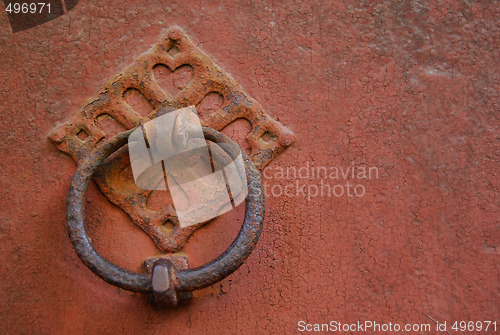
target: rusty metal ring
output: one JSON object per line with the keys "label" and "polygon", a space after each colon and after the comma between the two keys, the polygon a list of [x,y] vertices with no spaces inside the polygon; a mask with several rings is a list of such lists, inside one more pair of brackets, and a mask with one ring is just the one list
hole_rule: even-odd
{"label": "rusty metal ring", "polygon": [[[214,142],[227,144],[225,150],[232,158],[241,152],[244,160],[248,184],[248,194],[246,199],[245,216],[243,224],[236,238],[223,254],[205,265],[196,268],[179,270],[169,266],[169,277],[175,293],[189,292],[209,286],[221,280],[238,269],[254,249],[262,231],[264,215],[264,196],[259,172],[254,166],[245,151],[240,149],[237,144],[223,134],[207,127],[203,127],[203,133],[206,139]],[[127,143],[128,137],[133,130],[129,130],[115,136],[97,148],[87,157],[81,161],[72,179],[67,200],[67,221],[70,239],[76,252],[84,264],[98,276],[110,284],[126,290],[143,293],[153,293],[152,274],[132,272],[116,265],[104,258],[94,247],[88,237],[84,226],[85,216],[84,212],[85,196],[90,181],[95,171],[102,163],[109,156]]]}

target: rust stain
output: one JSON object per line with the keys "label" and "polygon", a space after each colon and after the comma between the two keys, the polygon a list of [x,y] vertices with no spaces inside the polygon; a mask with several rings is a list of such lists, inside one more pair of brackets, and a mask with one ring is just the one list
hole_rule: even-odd
{"label": "rust stain", "polygon": [[[206,55],[200,51],[179,27],[174,26],[168,30],[157,45],[142,55],[131,65],[108,82],[102,89],[97,98],[91,100],[69,121],[60,126],[49,135],[50,140],[62,151],[68,154],[78,163],[87,156],[106,139],[124,130],[134,128],[156,117],[159,110],[175,109],[193,105],[197,106],[203,126],[207,126],[219,131],[233,122],[241,118],[248,120],[252,127],[246,138],[251,152],[249,154],[254,165],[261,170],[281,152],[295,141],[294,133],[266,114],[259,103],[247,95],[235,81]],[[140,190],[133,181],[127,152],[123,148],[119,153],[112,156],[96,172],[94,179],[101,190],[108,199],[127,213],[136,225],[152,238],[158,248],[163,252],[170,253],[180,250],[192,233],[204,223],[183,228],[178,224],[172,202],[163,202],[159,209],[154,205],[155,191]]]}

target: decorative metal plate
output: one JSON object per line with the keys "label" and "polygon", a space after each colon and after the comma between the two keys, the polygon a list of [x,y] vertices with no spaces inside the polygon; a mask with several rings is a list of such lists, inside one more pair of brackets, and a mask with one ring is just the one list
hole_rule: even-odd
{"label": "decorative metal plate", "polygon": [[[78,164],[81,159],[91,153],[103,140],[119,132],[136,127],[156,117],[159,110],[165,111],[196,105],[203,125],[219,131],[239,118],[247,119],[251,125],[251,130],[246,138],[251,150],[250,156],[256,167],[261,169],[295,140],[293,133],[264,112],[262,106],[246,94],[233,78],[216,65],[210,58],[199,50],[180,28],[174,26],[163,36],[158,44],[137,59],[133,64],[117,75],[104,86],[97,98],[90,101],[69,121],[60,126],[49,135],[50,140],[62,151],[70,155]],[[151,237],[160,250],[167,253],[179,251],[192,233],[204,223],[182,228],[178,224],[172,204],[163,202],[159,209],[154,203],[155,192],[166,192],[141,190],[134,183],[131,173],[129,159],[126,147],[109,158],[99,169],[94,178],[99,188],[108,199],[126,212],[136,225]]]}

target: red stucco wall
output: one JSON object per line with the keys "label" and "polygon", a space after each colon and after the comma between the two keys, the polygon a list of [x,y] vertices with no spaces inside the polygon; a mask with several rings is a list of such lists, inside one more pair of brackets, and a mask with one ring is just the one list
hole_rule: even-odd
{"label": "red stucco wall", "polygon": [[[498,196],[499,24],[498,4],[487,1],[377,1],[354,4],[350,1],[239,2],[173,1],[82,1],[67,14],[40,26],[13,34],[5,14],[0,14],[1,179],[0,196],[0,334],[116,334],[296,334],[300,319],[310,323],[371,321],[401,323],[432,323],[428,317],[442,321],[499,320],[499,245]],[[191,304],[169,311],[156,311],[142,296],[117,289],[94,276],[78,259],[66,234],[65,203],[69,182],[76,165],[49,142],[46,134],[73,115],[110,78],[157,42],[162,33],[174,23],[180,26],[272,116],[294,131],[298,141],[270,164],[263,180],[269,190],[277,190],[297,180],[276,177],[277,167],[377,167],[379,178],[351,180],[366,189],[363,197],[284,195],[267,194],[265,229],[254,253],[237,272],[215,286],[197,292]],[[135,271],[144,259],[157,253],[152,242],[92,186],[87,203],[88,228],[97,247],[109,260]],[[196,232],[186,248],[193,266],[209,261],[227,248],[242,223],[243,211],[241,207]],[[321,178],[297,178],[301,185],[321,185]],[[241,126],[225,132],[242,140]]]}

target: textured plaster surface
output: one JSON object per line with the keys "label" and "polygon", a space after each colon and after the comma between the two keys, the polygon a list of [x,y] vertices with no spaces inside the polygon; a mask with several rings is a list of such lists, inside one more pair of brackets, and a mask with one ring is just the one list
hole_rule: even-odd
{"label": "textured plaster surface", "polygon": [[[0,333],[10,334],[296,334],[298,320],[316,323],[372,320],[380,322],[431,323],[426,315],[438,320],[498,320],[499,310],[499,175],[499,47],[500,41],[498,3],[486,1],[377,1],[354,4],[350,1],[237,2],[175,1],[81,1],[68,14],[40,26],[12,35],[6,15],[0,13],[0,65],[1,131],[0,196]],[[238,271],[215,286],[199,291],[189,305],[167,311],[156,311],[144,297],[112,287],[92,274],[78,259],[66,234],[65,205],[69,182],[76,164],[52,145],[46,136],[55,126],[69,119],[104,83],[156,43],[168,26],[179,24],[197,44],[254,97],[267,112],[295,132],[298,141],[269,165],[271,178],[263,178],[268,187],[295,182],[272,177],[277,166],[376,166],[380,178],[362,181],[367,193],[362,197],[267,196],[265,228],[255,251]],[[136,271],[144,259],[157,253],[153,244],[119,208],[113,206],[92,186],[88,192],[87,212],[89,233],[98,249],[113,262]],[[243,221],[242,206],[196,232],[185,249],[193,266],[200,265],[220,254],[232,241]],[[224,132],[244,144],[245,123],[228,127]],[[319,184],[319,179],[300,179],[305,184]]]}

